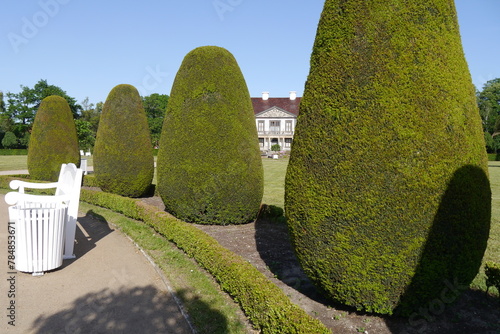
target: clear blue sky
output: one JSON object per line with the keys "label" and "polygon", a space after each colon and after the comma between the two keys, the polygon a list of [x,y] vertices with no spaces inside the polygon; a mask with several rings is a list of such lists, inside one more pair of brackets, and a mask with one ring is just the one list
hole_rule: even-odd
{"label": "clear blue sky", "polygon": [[[197,46],[214,45],[226,48],[235,56],[244,75],[252,97],[260,96],[262,91],[269,91],[272,97],[285,97],[292,90],[302,95],[309,68],[309,60],[319,18],[324,0],[299,1],[295,0],[145,0],[141,1],[117,0],[22,0],[24,1],[2,1],[0,15],[0,91],[18,93],[21,85],[32,87],[41,79],[47,79],[48,83],[60,87],[81,103],[86,96],[93,103],[105,100],[110,90],[118,84],[127,83],[136,86],[144,96],[154,93],[169,94],[176,73],[185,55]],[[500,77],[500,39],[500,0],[456,0],[464,49],[474,84],[480,89],[487,80]]]}

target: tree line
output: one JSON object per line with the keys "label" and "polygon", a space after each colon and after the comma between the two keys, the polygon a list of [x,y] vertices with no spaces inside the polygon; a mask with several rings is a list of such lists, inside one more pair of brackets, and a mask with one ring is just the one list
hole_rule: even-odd
{"label": "tree line", "polygon": [[[42,100],[48,96],[55,95],[65,98],[68,103],[74,118],[80,150],[91,151],[94,145],[97,131],[104,103],[100,102],[95,104],[90,102],[88,97],[79,103],[58,86],[48,84],[47,80],[41,79],[32,88],[21,85],[21,91],[17,93],[8,92],[5,94],[0,90],[0,148],[12,149],[19,148],[27,148],[35,116]],[[169,96],[155,93],[141,98],[146,112],[153,147],[158,147],[162,124]]]}
{"label": "tree line", "polygon": [[[74,98],[69,96],[64,90],[57,86],[48,84],[46,80],[40,80],[31,88],[22,85],[20,93],[4,93],[0,90],[0,148],[27,148],[35,114],[44,98],[51,95],[57,95],[63,97],[67,100],[74,117],[78,135],[80,149],[87,151],[93,148],[103,106],[103,102],[90,103],[88,96],[79,105]],[[483,127],[487,152],[494,153],[500,149],[500,77],[486,82],[481,90],[476,90],[477,101]],[[142,97],[143,104],[148,120],[153,147],[158,147],[163,119],[169,96],[155,93],[148,96]]]}
{"label": "tree line", "polygon": [[494,153],[500,150],[500,78],[496,78],[485,83],[481,91],[476,91],[477,100],[485,136],[486,148],[489,153]]}

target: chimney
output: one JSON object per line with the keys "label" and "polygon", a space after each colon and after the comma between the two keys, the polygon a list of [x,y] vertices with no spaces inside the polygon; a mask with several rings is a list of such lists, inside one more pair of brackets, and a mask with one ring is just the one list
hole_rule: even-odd
{"label": "chimney", "polygon": [[290,91],[290,100],[295,100],[296,98],[296,91]]}
{"label": "chimney", "polygon": [[264,100],[268,100],[269,98],[269,92],[262,92],[262,99]]}

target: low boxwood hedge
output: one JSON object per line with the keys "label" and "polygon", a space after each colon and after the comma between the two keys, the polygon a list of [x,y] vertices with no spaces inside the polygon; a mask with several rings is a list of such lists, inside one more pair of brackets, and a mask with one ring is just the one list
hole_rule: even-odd
{"label": "low boxwood hedge", "polygon": [[82,189],[81,200],[91,204],[104,207],[123,214],[131,218],[143,221],[193,258],[219,282],[220,286],[236,300],[254,325],[264,333],[331,333],[319,320],[313,318],[298,306],[292,303],[282,290],[270,281],[246,260],[223,247],[214,239],[192,225],[177,219],[171,215],[139,200],[108,193],[87,189]]}
{"label": "low boxwood hedge", "polygon": [[8,156],[15,155],[26,155],[28,154],[28,150],[26,149],[0,149],[0,155],[6,155],[4,156],[10,155]]}

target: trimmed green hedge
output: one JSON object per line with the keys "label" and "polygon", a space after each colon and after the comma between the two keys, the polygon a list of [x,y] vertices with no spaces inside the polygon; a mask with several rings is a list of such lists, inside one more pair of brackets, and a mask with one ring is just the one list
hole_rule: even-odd
{"label": "trimmed green hedge", "polygon": [[486,284],[488,290],[492,286],[496,287],[498,293],[500,296],[500,264],[491,261],[486,263],[485,262],[485,266]]}
{"label": "trimmed green hedge", "polygon": [[462,48],[454,3],[450,0],[390,0],[386,1],[326,0],[319,24],[311,58],[311,67],[302,99],[285,184],[285,214],[298,258],[307,275],[333,300],[360,310],[386,314],[396,313],[409,314],[440,296],[446,280],[468,285],[478,272],[489,235],[491,203],[484,138],[474,90]]}
{"label": "trimmed green hedge", "polygon": [[146,204],[140,200],[122,197],[118,195],[86,189],[82,189],[81,200],[91,204],[101,206],[123,214],[131,218],[143,221],[192,257],[218,281],[222,288],[227,292],[238,302],[253,324],[264,333],[331,333],[320,321],[309,316],[304,310],[292,303],[284,293],[246,260],[223,247],[214,239],[202,231],[191,225],[177,219],[166,212],[160,211],[155,207]]}
{"label": "trimmed green hedge", "polygon": [[3,156],[18,155],[26,155],[28,154],[28,150],[26,149],[0,149],[0,156],[5,155]]}
{"label": "trimmed green hedge", "polygon": [[180,219],[191,222],[222,225],[246,223],[255,219],[260,207],[263,194],[263,170],[251,100],[243,75],[233,55],[223,48],[212,46],[205,46],[193,50],[186,55],[175,78],[165,116],[157,162],[158,190],[168,211]]}
{"label": "trimmed green hedge", "polygon": [[122,84],[113,88],[109,94],[103,107],[93,153],[94,173],[101,190],[130,197],[139,197],[148,191],[154,174],[154,160],[149,129],[147,119],[139,93],[136,88],[130,85]]}
{"label": "trimmed green hedge", "polygon": [[99,187],[98,182],[94,174],[88,174],[83,176],[83,184],[88,187]]}
{"label": "trimmed green hedge", "polygon": [[30,139],[27,160],[27,164],[30,175],[32,179],[51,181],[57,181],[62,163],[73,163],[80,166],[80,157],[77,134],[72,112],[67,101],[62,97],[53,95],[43,99],[36,114]]}
{"label": "trimmed green hedge", "polygon": [[[17,180],[21,179],[24,180],[28,180],[28,179],[29,175],[1,175],[0,178],[0,189],[11,189],[9,185],[12,180]],[[30,180],[28,181],[32,182],[32,180]]]}

